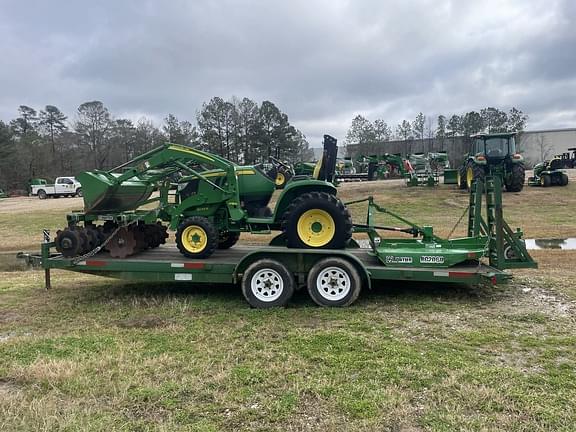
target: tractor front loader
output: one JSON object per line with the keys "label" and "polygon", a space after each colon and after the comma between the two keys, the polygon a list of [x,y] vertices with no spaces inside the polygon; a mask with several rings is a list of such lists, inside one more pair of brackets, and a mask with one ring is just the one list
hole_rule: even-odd
{"label": "tractor front loader", "polygon": [[[260,166],[238,166],[219,156],[176,144],[166,144],[140,156],[110,171],[89,171],[78,176],[84,192],[84,211],[68,214],[68,228],[58,232],[55,241],[57,250],[67,257],[80,257],[98,252],[102,248],[109,250],[112,256],[123,258],[144,249],[158,246],[166,241],[168,228],[176,231],[176,243],[181,253],[190,258],[207,258],[216,250],[229,248],[237,242],[241,232],[265,233],[278,230],[282,233],[275,241],[294,248],[343,248],[352,236],[352,223],[350,215],[336,195],[336,187],[332,184],[336,154],[336,140],[326,134],[324,156],[313,177],[295,178],[285,185],[272,212],[268,205],[276,186],[276,175],[272,176]],[[143,209],[154,203],[155,207]]]}

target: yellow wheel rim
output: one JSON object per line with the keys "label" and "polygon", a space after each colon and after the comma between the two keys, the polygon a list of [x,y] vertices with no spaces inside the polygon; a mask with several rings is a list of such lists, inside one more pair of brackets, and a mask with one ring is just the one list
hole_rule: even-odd
{"label": "yellow wheel rim", "polygon": [[206,247],[208,242],[206,233],[204,229],[199,226],[195,225],[191,225],[184,229],[181,239],[182,240],[182,244],[187,251],[191,253],[199,253],[203,251]]}
{"label": "yellow wheel rim", "polygon": [[335,224],[333,219],[329,213],[320,209],[311,209],[302,214],[298,220],[297,227],[297,232],[300,239],[304,244],[310,247],[322,247],[329,243],[335,235]]}
{"label": "yellow wheel rim", "polygon": [[542,187],[543,186],[545,185],[544,177],[543,175],[540,179],[540,183]]}
{"label": "yellow wheel rim", "polygon": [[461,184],[461,175],[459,171],[457,173],[457,183],[459,187]]}
{"label": "yellow wheel rim", "polygon": [[284,184],[285,182],[285,177],[283,173],[279,172],[278,171],[277,176],[275,182],[277,186],[280,186]]}
{"label": "yellow wheel rim", "polygon": [[467,176],[467,185],[469,189],[470,187],[471,189],[474,178],[474,174],[473,171],[471,167],[469,167],[466,172]]}

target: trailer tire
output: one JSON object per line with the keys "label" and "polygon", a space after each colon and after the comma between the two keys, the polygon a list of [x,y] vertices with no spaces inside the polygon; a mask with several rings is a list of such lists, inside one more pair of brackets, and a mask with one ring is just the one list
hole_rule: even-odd
{"label": "trailer tire", "polygon": [[225,234],[220,236],[220,238],[218,244],[218,249],[228,249],[235,245],[238,241],[240,237],[240,233],[238,232],[231,232],[229,231]]}
{"label": "trailer tire", "polygon": [[525,167],[521,164],[514,164],[511,169],[511,174],[510,172],[509,181],[505,184],[507,192],[519,192],[523,190],[525,179]]}
{"label": "trailer tire", "polygon": [[359,296],[361,289],[361,279],[356,269],[349,261],[339,258],[326,258],[316,263],[308,273],[307,286],[309,294],[313,301],[320,306],[327,307],[345,307],[351,305]]}
{"label": "trailer tire", "polygon": [[44,189],[39,189],[37,193],[39,199],[45,199],[47,198],[47,194]]}
{"label": "trailer tire", "polygon": [[176,235],[176,241],[179,251],[185,256],[189,258],[206,258],[212,255],[217,247],[219,236],[213,224],[207,218],[199,216],[194,216],[184,220],[178,227]]}
{"label": "trailer tire", "polygon": [[286,215],[282,223],[282,229],[286,236],[288,247],[293,248],[324,249],[342,249],[352,236],[352,220],[349,212],[340,200],[334,195],[324,192],[310,192],[301,195],[293,201],[286,211]]}
{"label": "trailer tire", "polygon": [[289,301],[294,293],[295,287],[295,282],[293,274],[280,262],[270,259],[261,259],[251,264],[246,270],[243,275],[241,285],[242,292],[245,298],[251,307],[261,309],[285,306]]}

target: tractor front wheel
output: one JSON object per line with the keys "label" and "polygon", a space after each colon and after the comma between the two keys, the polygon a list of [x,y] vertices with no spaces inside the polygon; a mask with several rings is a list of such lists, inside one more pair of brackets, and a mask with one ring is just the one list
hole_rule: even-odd
{"label": "tractor front wheel", "polygon": [[288,208],[281,227],[286,235],[288,247],[294,248],[331,249],[343,249],[352,235],[352,220],[350,214],[343,204],[336,196],[323,192],[311,192],[303,194],[296,198]]}
{"label": "tractor front wheel", "polygon": [[179,226],[176,235],[176,241],[179,251],[185,256],[189,258],[206,258],[212,255],[218,245],[219,236],[213,224],[206,217],[195,216],[185,219]]}
{"label": "tractor front wheel", "polygon": [[513,164],[508,178],[508,182],[506,182],[506,190],[509,192],[521,192],[524,186],[525,176],[525,167],[521,164]]}

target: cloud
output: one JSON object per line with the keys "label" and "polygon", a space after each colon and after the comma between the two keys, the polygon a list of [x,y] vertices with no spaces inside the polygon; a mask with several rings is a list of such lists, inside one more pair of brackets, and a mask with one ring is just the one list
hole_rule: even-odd
{"label": "cloud", "polygon": [[64,5],[46,2],[5,1],[0,21],[0,38],[7,67],[0,68],[1,85],[0,118],[7,120],[15,116],[18,104],[27,104],[40,108],[49,103],[58,106],[71,116],[82,101],[101,99],[114,114],[138,118],[144,114],[158,121],[171,112],[184,119],[193,119],[201,104],[214,96],[228,98],[235,96],[274,101],[316,145],[325,132],[343,138],[353,116],[360,112],[371,119],[382,118],[393,126],[405,118],[413,119],[420,110],[430,117],[459,113],[487,106],[518,107],[530,115],[530,128],[570,127],[576,125],[573,101],[576,88],[576,57],[572,53],[576,38],[572,24],[576,15],[573,1],[499,0],[462,2],[445,0],[400,2],[328,0],[287,2],[258,0],[220,1],[132,1],[70,2]]}

